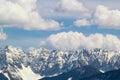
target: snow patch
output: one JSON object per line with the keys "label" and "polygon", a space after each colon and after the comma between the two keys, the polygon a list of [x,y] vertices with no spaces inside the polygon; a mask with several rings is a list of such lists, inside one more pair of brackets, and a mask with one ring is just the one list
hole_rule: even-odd
{"label": "snow patch", "polygon": [[118,51],[110,51],[106,54],[108,54],[108,60],[110,60],[113,56],[118,55],[120,55],[120,52]]}
{"label": "snow patch", "polygon": [[7,80],[11,80],[10,79],[8,75],[8,73],[4,73],[4,75],[9,79]]}
{"label": "snow patch", "polygon": [[28,67],[26,67],[23,65],[22,64],[22,69],[17,69],[19,70],[18,74],[22,77],[23,80],[37,80],[42,78],[43,77],[38,74],[35,74],[28,65]]}
{"label": "snow patch", "polygon": [[102,70],[98,70],[102,73],[104,73],[106,72]]}
{"label": "snow patch", "polygon": [[2,73],[2,70],[0,70],[0,73]]}
{"label": "snow patch", "polygon": [[71,77],[69,78],[68,79],[68,80],[72,80],[72,77]]}
{"label": "snow patch", "polygon": [[0,69],[0,73],[5,74],[3,75],[9,79],[7,80],[11,80],[10,79],[7,73],[3,73],[2,69],[1,71]]}

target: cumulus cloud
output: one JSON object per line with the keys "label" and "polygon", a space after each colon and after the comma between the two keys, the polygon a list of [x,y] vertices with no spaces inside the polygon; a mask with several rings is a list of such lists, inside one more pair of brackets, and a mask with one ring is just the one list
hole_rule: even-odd
{"label": "cumulus cloud", "polygon": [[120,29],[120,10],[116,9],[117,10],[112,10],[107,7],[103,6],[104,5],[99,5],[98,7],[97,5],[96,11],[94,15],[94,19],[95,23],[99,25],[99,26],[103,28],[116,29]]}
{"label": "cumulus cloud", "polygon": [[113,35],[108,34],[106,35],[101,34],[97,33],[95,34],[91,34],[88,36],[87,36],[82,33],[76,32],[72,32],[73,31],[69,32],[63,32],[49,36],[46,40],[42,41],[41,42],[41,46],[49,47],[62,50],[75,50],[85,48],[90,49],[99,48],[106,49],[115,50],[119,50],[120,46],[120,39]]}
{"label": "cumulus cloud", "polygon": [[85,6],[83,3],[78,0],[60,0],[56,6],[54,13],[55,12],[60,12],[57,14],[60,14],[61,12],[62,16],[67,17],[81,17],[79,18],[84,17],[89,17],[90,15],[89,11]]}
{"label": "cumulus cloud", "polygon": [[78,27],[85,26],[90,26],[91,24],[91,22],[89,20],[85,19],[79,19],[75,21],[74,20],[74,25]]}
{"label": "cumulus cloud", "polygon": [[37,8],[36,4],[37,0],[1,0],[0,3],[0,26],[5,27],[18,27],[30,30],[45,30],[54,29],[58,29],[60,28],[60,24],[57,22],[51,19],[45,19],[41,17],[37,10]]}
{"label": "cumulus cloud", "polygon": [[0,29],[0,40],[6,40],[7,36],[3,31],[4,30]]}
{"label": "cumulus cloud", "polygon": [[82,3],[77,0],[61,0],[61,3],[59,5],[60,9],[62,9],[64,11],[78,11],[82,12],[87,11],[87,7],[86,9],[85,6],[82,4],[84,3]]}

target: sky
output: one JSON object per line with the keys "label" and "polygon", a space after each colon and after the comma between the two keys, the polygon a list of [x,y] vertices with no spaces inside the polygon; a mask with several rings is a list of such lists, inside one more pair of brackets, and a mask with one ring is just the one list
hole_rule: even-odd
{"label": "sky", "polygon": [[27,49],[31,47],[35,47],[36,48],[40,47],[44,47],[52,49],[69,50],[76,50],[84,48],[91,49],[98,48],[114,50],[120,50],[120,4],[119,6],[120,0],[0,0],[0,46],[3,47],[1,46],[11,45],[23,48],[23,49]]}

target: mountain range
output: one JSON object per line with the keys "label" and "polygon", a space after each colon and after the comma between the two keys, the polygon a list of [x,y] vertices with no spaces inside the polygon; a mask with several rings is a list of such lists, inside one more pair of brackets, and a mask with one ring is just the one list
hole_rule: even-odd
{"label": "mountain range", "polygon": [[120,51],[105,50],[101,49],[98,48],[89,50],[85,49],[83,49],[75,51],[68,51],[54,50],[50,50],[45,48],[41,48],[35,49],[36,48],[31,48],[27,51],[25,51],[20,48],[15,47],[11,46],[7,46],[4,48],[0,48],[0,73],[5,76],[10,80],[36,80],[40,79],[44,77],[48,77],[62,74],[68,72],[77,68],[80,67],[80,68],[84,66],[89,65],[96,69],[100,71],[107,72],[111,70],[115,70],[120,68]]}

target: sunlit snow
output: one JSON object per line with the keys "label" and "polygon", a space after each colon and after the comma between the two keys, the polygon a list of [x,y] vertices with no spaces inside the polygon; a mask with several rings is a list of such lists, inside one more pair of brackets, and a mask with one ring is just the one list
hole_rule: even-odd
{"label": "sunlit snow", "polygon": [[10,80],[9,75],[8,77],[8,73],[4,73],[5,77],[9,78],[7,79]]}
{"label": "sunlit snow", "polygon": [[71,76],[69,79],[68,77],[68,80],[72,80]]}
{"label": "sunlit snow", "polygon": [[22,69],[17,69],[19,70],[18,74],[24,79],[22,80],[37,80],[42,78],[39,74],[35,74],[31,69],[30,67],[26,67],[23,65],[22,64]]}

